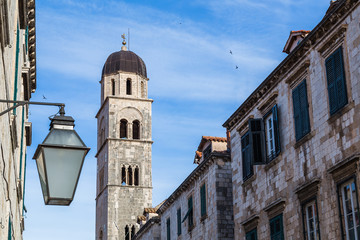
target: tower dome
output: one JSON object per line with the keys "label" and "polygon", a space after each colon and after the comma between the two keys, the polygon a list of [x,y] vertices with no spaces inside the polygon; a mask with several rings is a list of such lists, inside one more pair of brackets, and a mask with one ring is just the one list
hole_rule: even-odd
{"label": "tower dome", "polygon": [[147,76],[146,67],[144,62],[138,55],[131,51],[126,50],[126,48],[122,48],[122,50],[110,54],[105,63],[102,72],[102,78],[103,76],[111,74],[115,74],[119,71],[129,72],[138,74],[146,78],[147,78]]}

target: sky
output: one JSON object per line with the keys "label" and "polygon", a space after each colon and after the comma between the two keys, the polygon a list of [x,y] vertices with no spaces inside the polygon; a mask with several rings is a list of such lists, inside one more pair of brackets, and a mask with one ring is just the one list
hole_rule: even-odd
{"label": "sky", "polygon": [[152,150],[153,206],[157,205],[169,196],[196,167],[193,163],[194,155],[202,136],[214,136],[225,137],[225,129],[221,126],[241,104],[287,55],[282,51],[291,30],[312,30],[323,17],[329,5],[329,0],[256,0],[175,0],[134,0],[130,1],[110,0],[36,0],[37,87],[31,101],[62,102],[66,104],[65,112],[75,119],[75,129],[84,141],[91,149],[85,160],[74,199],[69,207],[44,205],[36,164],[32,157],[37,146],[43,141],[49,130],[49,117],[59,111],[56,107],[30,106],[29,117],[33,127],[32,146],[27,148],[27,164],[25,205],[27,209],[25,223],[24,240],[86,240],[95,238],[96,155],[97,128],[95,116],[100,106],[100,88],[101,70],[108,56],[121,48],[121,34],[130,32],[129,48],[144,60],[149,78],[148,95],[154,101],[152,107],[152,135],[154,143]]}

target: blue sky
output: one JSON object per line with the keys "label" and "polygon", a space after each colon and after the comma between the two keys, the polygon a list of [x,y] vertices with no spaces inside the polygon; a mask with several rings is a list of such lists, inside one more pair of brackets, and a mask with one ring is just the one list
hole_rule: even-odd
{"label": "blue sky", "polygon": [[286,56],[282,51],[291,30],[311,30],[323,17],[329,5],[329,0],[272,0],[225,0],[221,1],[213,0],[172,1],[168,0],[147,1],[83,0],[36,0],[37,60],[37,91],[32,97],[32,101],[65,102],[67,114],[74,117],[77,131],[91,150],[86,158],[74,200],[70,207],[44,206],[35,162],[31,159],[37,145],[42,142],[48,132],[49,116],[57,112],[55,107],[30,106],[30,118],[33,124],[33,145],[27,149],[26,210],[24,240],[80,240],[94,239],[95,233],[96,137],[96,114],[100,105],[100,85],[101,71],[107,56],[121,48],[121,34],[131,31],[130,48],[146,62],[149,80],[149,97],[154,99],[153,108],[153,206],[167,198],[195,167],[193,157],[202,135],[225,136],[225,129],[221,126],[247,97]]}

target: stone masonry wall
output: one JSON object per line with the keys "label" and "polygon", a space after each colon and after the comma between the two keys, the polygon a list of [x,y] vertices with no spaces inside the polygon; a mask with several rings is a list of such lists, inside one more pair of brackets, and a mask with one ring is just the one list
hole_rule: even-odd
{"label": "stone masonry wall", "polygon": [[[350,177],[355,173],[358,193],[360,184],[359,170],[356,164],[354,171],[342,171],[340,177],[336,177],[332,170],[360,152],[360,33],[360,8],[358,2],[353,12],[347,16],[339,23],[316,45],[302,58],[295,68],[286,76],[251,109],[231,130],[231,140],[235,229],[235,239],[245,239],[244,223],[256,216],[257,220],[257,229],[258,239],[269,239],[270,234],[269,223],[269,213],[271,206],[277,202],[284,202],[283,221],[285,239],[303,239],[303,228],[300,196],[298,189],[307,184],[316,183],[318,190],[311,193],[317,200],[321,239],[341,239],[341,233],[337,191],[337,184]],[[279,108],[279,116],[281,148],[281,154],[267,165],[254,166],[254,175],[243,182],[241,154],[241,137],[248,129],[243,127],[250,117],[259,118],[263,117],[265,111],[260,111],[259,107],[267,102],[275,92],[276,98],[268,103],[267,110],[276,103]],[[330,117],[326,75],[324,64],[326,58],[341,45],[342,45],[348,98],[348,104],[335,114]],[[292,99],[292,90],[296,85],[306,78],[311,132],[303,139],[296,143],[295,136]],[[344,37],[339,36],[336,41],[330,41],[343,26],[347,26]],[[305,70],[299,73],[298,69],[307,59],[310,64]]]}

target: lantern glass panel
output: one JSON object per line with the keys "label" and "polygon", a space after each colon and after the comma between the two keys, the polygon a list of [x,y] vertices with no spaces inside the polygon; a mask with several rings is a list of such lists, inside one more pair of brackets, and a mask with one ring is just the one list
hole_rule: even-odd
{"label": "lantern glass panel", "polygon": [[59,198],[72,199],[73,197],[84,158],[87,150],[81,149],[68,149],[60,147],[44,147],[45,164],[47,173],[48,181],[49,192],[50,198]]}
{"label": "lantern glass panel", "polygon": [[46,184],[46,179],[44,163],[43,158],[43,153],[41,150],[40,153],[36,162],[37,164],[38,171],[39,175],[40,181],[41,186],[44,198],[44,201],[47,202],[48,200],[48,194]]}
{"label": "lantern glass panel", "polygon": [[53,129],[52,129],[43,143],[44,144],[58,144],[65,145],[78,146],[85,147],[85,145],[81,140],[74,130]]}

